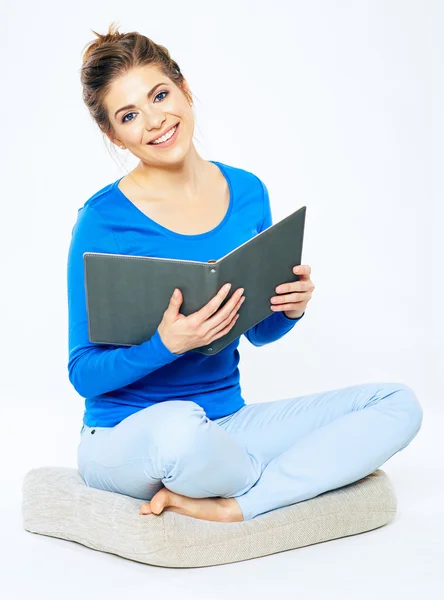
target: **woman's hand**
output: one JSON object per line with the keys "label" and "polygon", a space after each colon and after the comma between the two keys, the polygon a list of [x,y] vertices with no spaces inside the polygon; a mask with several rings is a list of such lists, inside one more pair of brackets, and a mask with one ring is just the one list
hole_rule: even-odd
{"label": "woman's hand", "polygon": [[182,291],[178,289],[177,297],[173,294],[170,299],[169,304],[158,327],[158,332],[163,343],[172,353],[180,354],[192,349],[209,344],[227,334],[234,326],[239,316],[238,312],[245,298],[243,294],[245,288],[238,288],[220,311],[220,306],[230,292],[231,286],[230,283],[223,286],[216,295],[209,302],[196,312],[186,316],[179,312],[183,299]]}
{"label": "woman's hand", "polygon": [[309,265],[300,265],[293,268],[293,272],[300,275],[300,280],[295,282],[285,283],[277,286],[275,292],[281,295],[272,297],[269,301],[272,303],[271,310],[275,311],[283,311],[288,318],[295,319],[300,317],[304,314],[306,307],[312,296],[312,292],[316,287],[310,278],[311,268]]}

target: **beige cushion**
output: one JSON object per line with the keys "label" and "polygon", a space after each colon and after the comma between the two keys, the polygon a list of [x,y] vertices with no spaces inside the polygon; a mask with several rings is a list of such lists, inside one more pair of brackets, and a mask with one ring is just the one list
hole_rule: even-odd
{"label": "beige cushion", "polygon": [[77,542],[93,549],[118,555],[136,561],[153,565],[171,567],[197,567],[237,562],[367,531],[383,526],[392,520],[396,512],[397,501],[391,482],[386,473],[380,469],[354,483],[322,494],[314,498],[265,513],[247,521],[226,523],[198,519],[170,511],[164,511],[159,515],[139,515],[139,507],[145,502],[122,494],[99,490],[87,486],[76,469],[60,467],[43,467],[30,470],[25,476],[23,484],[23,526],[27,531]]}

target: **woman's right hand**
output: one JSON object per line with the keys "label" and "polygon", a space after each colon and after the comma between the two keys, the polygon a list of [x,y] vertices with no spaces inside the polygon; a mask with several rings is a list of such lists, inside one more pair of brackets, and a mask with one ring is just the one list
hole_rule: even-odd
{"label": "woman's right hand", "polygon": [[182,315],[179,311],[183,298],[181,291],[177,288],[177,299],[173,293],[168,306],[158,327],[159,334],[164,344],[172,353],[181,354],[191,349],[210,344],[215,340],[221,338],[231,330],[239,316],[237,312],[245,299],[242,295],[245,288],[239,288],[221,310],[214,315],[217,310],[230,291],[231,284],[226,284],[219,291],[208,303],[199,310],[187,316]]}

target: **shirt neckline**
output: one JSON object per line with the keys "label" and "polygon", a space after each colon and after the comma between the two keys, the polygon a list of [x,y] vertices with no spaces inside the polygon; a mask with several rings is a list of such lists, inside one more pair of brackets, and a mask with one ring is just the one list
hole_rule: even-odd
{"label": "shirt neckline", "polygon": [[229,189],[229,205],[224,217],[220,223],[214,228],[206,232],[198,234],[184,234],[176,232],[165,227],[152,219],[137,207],[122,191],[117,185],[124,176],[115,181],[112,185],[112,189],[128,204],[136,211],[142,219],[147,221],[156,229],[169,236],[184,240],[202,239],[216,234],[225,226],[232,212],[234,203],[234,193],[232,183],[228,174],[222,163],[210,160],[210,162],[216,165],[220,170],[227,182]]}

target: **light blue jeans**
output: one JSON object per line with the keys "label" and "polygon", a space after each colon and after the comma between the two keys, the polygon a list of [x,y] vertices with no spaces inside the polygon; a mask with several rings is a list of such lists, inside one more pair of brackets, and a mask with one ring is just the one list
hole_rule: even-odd
{"label": "light blue jeans", "polygon": [[370,383],[275,401],[248,404],[230,415],[213,420],[209,419],[203,409],[193,401],[166,401],[143,409],[129,416],[113,427],[83,427],[78,452],[78,471],[88,486],[148,501],[163,487],[180,494],[195,498],[214,497],[235,497],[246,520],[278,508],[312,498],[320,494],[355,482],[378,469],[393,455],[406,447],[418,433],[422,423],[423,411],[413,390],[401,383]]}

